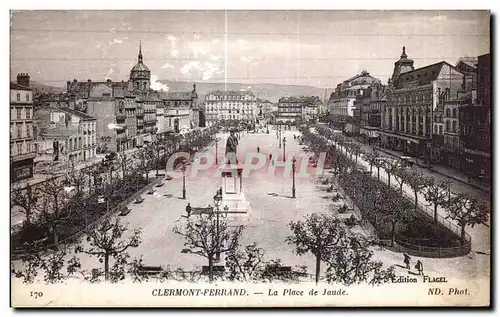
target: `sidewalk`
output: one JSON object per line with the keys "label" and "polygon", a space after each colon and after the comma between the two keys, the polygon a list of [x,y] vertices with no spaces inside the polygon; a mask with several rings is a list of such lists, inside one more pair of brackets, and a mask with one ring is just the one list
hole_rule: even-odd
{"label": "sidewalk", "polygon": [[[417,162],[417,158],[411,157],[411,161],[416,164],[422,168],[428,169],[428,170],[445,176],[473,187],[484,191],[488,193],[491,191],[490,187],[472,179],[469,181],[467,180],[467,176],[460,172],[456,170],[447,167],[436,165],[432,165],[429,168],[428,165],[421,162],[421,161]],[[393,156],[399,158],[404,155],[402,153],[397,151],[385,149],[379,147],[375,148],[380,151]]]}

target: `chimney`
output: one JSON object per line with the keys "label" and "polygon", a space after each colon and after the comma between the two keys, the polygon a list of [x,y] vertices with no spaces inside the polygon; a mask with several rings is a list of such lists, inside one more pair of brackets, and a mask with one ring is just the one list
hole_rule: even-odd
{"label": "chimney", "polygon": [[88,79],[87,82],[90,83],[93,81],[90,79]]}
{"label": "chimney", "polygon": [[30,88],[30,76],[26,73],[21,73],[17,75],[17,84],[23,86]]}
{"label": "chimney", "polygon": [[107,79],[106,81],[107,83],[111,83],[113,81],[111,79]]}
{"label": "chimney", "polygon": [[71,81],[67,81],[67,91],[69,91],[71,86]]}

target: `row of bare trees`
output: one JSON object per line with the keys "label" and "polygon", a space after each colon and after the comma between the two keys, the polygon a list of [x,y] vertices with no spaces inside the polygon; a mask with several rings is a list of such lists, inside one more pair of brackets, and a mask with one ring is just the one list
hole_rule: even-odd
{"label": "row of bare trees", "polygon": [[[334,133],[331,129],[321,126],[316,126],[315,133],[308,130],[302,131],[304,139],[309,145],[310,149],[317,155],[321,152],[327,152],[330,160],[334,162],[334,169],[341,175],[352,177],[350,171],[358,169],[358,157],[362,157],[369,166],[371,176],[374,166],[377,170],[377,178],[380,182],[380,169],[385,170],[387,177],[387,187],[392,189],[391,179],[395,180],[399,188],[399,196],[394,197],[394,201],[403,201],[404,191],[404,185],[408,186],[413,191],[413,201],[414,215],[418,210],[419,204],[418,200],[419,194],[423,195],[427,203],[433,206],[434,220],[436,226],[439,221],[438,208],[443,207],[446,213],[446,217],[456,222],[461,230],[461,240],[465,242],[465,229],[468,225],[472,227],[477,224],[486,224],[489,218],[489,210],[487,202],[482,201],[469,193],[451,193],[451,183],[447,181],[437,181],[432,177],[426,175],[417,169],[413,169],[399,160],[391,159],[383,156],[376,150],[365,153],[359,143],[353,142],[340,134]],[[354,186],[363,187],[367,182],[360,181],[354,182]],[[366,188],[367,192],[372,189]],[[345,160],[348,156],[350,160]],[[387,202],[392,201],[388,198]]]}

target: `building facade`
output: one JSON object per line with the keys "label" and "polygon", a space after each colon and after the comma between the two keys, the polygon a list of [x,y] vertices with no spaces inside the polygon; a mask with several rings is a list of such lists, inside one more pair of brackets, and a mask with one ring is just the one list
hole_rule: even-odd
{"label": "building facade", "polygon": [[491,147],[491,65],[490,54],[486,54],[478,57],[477,77],[477,100],[471,105],[467,105],[460,107],[459,114],[460,129],[459,136],[460,147],[461,153],[460,157],[462,161],[462,170],[471,178],[486,182],[491,182],[491,158],[492,154]]}
{"label": "building facade", "polygon": [[289,97],[283,97],[279,99],[278,103],[276,116],[275,121],[276,124],[300,124],[302,123],[316,120],[318,112],[317,111],[318,106],[321,102],[320,98],[316,96],[293,96]]}
{"label": "building facade", "polygon": [[36,114],[38,126],[38,135],[39,145],[37,150],[42,156],[47,157],[52,161],[62,162],[70,164],[75,164],[79,162],[88,161],[96,156],[97,138],[96,119],[88,114],[68,108],[64,107],[55,108],[51,107],[41,107],[36,110]]}
{"label": "building facade", "polygon": [[31,89],[30,78],[28,74],[21,73],[17,75],[17,83],[10,83],[10,177],[11,181],[17,181],[33,177],[33,161],[36,155],[35,150],[33,120],[33,93]]}
{"label": "building facade", "polygon": [[170,92],[161,94],[160,98],[164,109],[164,117],[165,133],[184,133],[187,131],[199,126],[200,122],[199,117],[200,115],[198,105],[198,95],[196,91],[196,84],[193,84],[193,90],[190,92]]}
{"label": "building facade", "polygon": [[380,84],[380,80],[370,75],[367,71],[363,70],[361,73],[344,81],[336,87],[334,92],[331,93],[328,103],[330,121],[333,127],[350,133],[359,133],[359,131],[354,131],[355,127],[352,123],[353,119],[355,106],[354,103],[358,95],[363,95],[363,91],[367,89],[374,84]]}
{"label": "building facade", "polygon": [[257,107],[258,102],[256,97],[251,91],[214,91],[205,95],[205,117],[208,127],[216,125],[219,123],[223,125],[228,122],[245,122],[249,124],[255,124],[258,115],[257,111]]}
{"label": "building facade", "polygon": [[399,60],[395,63],[395,67],[387,89],[387,102],[382,112],[381,128],[380,132],[382,145],[388,148],[395,149],[426,160],[431,160],[437,163],[441,160],[441,145],[433,142],[433,134],[436,130],[434,123],[435,115],[440,116],[444,109],[444,103],[452,100],[464,92],[463,87],[464,75],[453,66],[443,61],[414,70],[413,61],[407,57],[403,46],[403,52]]}
{"label": "building facade", "polygon": [[352,130],[357,132],[356,134],[367,143],[378,143],[380,137],[379,133],[381,121],[381,111],[386,103],[385,86],[378,82],[375,83],[367,89],[363,90],[363,93],[358,95],[354,103],[355,107],[353,114],[352,122],[355,126]]}
{"label": "building facade", "polygon": [[139,52],[136,64],[132,67],[128,81],[114,82],[109,79],[103,82],[95,82],[89,79],[85,82],[79,82],[75,79],[67,82],[67,91],[66,95],[67,103],[73,105],[74,109],[84,112],[97,119],[97,128],[99,148],[108,151],[114,152],[142,146],[146,143],[153,141],[157,128],[156,108],[162,105],[160,98],[160,93],[151,89],[151,72],[144,62],[141,45],[139,45]]}

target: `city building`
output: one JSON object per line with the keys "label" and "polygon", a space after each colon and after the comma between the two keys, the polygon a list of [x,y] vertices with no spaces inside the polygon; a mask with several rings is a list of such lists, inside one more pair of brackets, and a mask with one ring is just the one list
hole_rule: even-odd
{"label": "city building", "polygon": [[114,152],[142,146],[146,143],[153,141],[158,128],[156,115],[157,107],[161,107],[163,102],[159,97],[160,93],[151,89],[151,72],[144,62],[141,45],[139,45],[137,63],[132,67],[128,81],[114,82],[110,79],[103,81],[93,81],[89,79],[85,82],[79,82],[75,79],[67,82],[67,90],[65,98],[70,108],[83,112],[97,119],[96,125],[99,151],[109,151]]}
{"label": "city building", "polygon": [[39,107],[36,111],[38,130],[37,141],[38,139],[37,153],[40,157],[39,161],[47,160],[73,164],[84,161],[88,161],[96,156],[97,137],[96,122],[95,118],[85,113],[72,109],[64,107]]}
{"label": "city building", "polygon": [[376,143],[379,141],[380,137],[379,133],[381,121],[381,112],[386,102],[386,98],[385,91],[386,87],[379,82],[377,82],[367,89],[363,90],[363,93],[358,95],[354,103],[353,117],[352,119],[354,127],[351,129],[364,141],[370,144]]}
{"label": "city building", "polygon": [[207,125],[208,127],[216,125],[218,123],[223,124],[230,124],[240,122],[244,122],[248,124],[255,124],[258,115],[257,110],[257,97],[250,91],[214,91],[205,95],[205,113]]}
{"label": "city building", "polygon": [[441,144],[433,143],[434,132],[439,133],[440,120],[435,119],[443,114],[445,102],[458,99],[465,91],[463,87],[464,75],[453,66],[444,61],[415,69],[413,60],[409,59],[405,52],[404,46],[403,51],[399,60],[395,62],[394,70],[387,89],[387,101],[382,111],[381,130],[381,143],[385,147],[401,151],[426,160],[430,159],[437,163],[441,160]]}
{"label": "city building", "polygon": [[33,93],[31,89],[30,78],[28,74],[22,73],[17,75],[17,83],[10,83],[10,175],[11,181],[16,181],[32,177],[33,175],[33,162],[35,155],[33,120]]}
{"label": "city building", "polygon": [[478,57],[477,78],[477,99],[474,104],[470,105],[461,106],[459,112],[459,120],[460,124],[459,135],[462,165],[462,170],[471,178],[477,179],[486,182],[491,182],[491,88],[491,58],[489,53]]}
{"label": "city building", "polygon": [[317,118],[317,110],[318,106],[321,102],[320,98],[316,96],[293,96],[289,97],[283,97],[279,99],[278,103],[276,116],[275,121],[276,124],[293,124],[293,125],[316,120]]}
{"label": "city building", "polygon": [[164,109],[164,114],[165,132],[183,133],[196,127],[199,127],[200,121],[200,114],[198,104],[198,95],[196,91],[196,84],[193,84],[193,89],[191,92],[187,91],[179,92],[172,92],[162,93],[160,98]]}
{"label": "city building", "polygon": [[363,91],[375,84],[380,84],[380,80],[372,76],[365,69],[359,74],[350,78],[337,85],[333,93],[332,92],[328,101],[329,113],[329,119],[333,127],[337,129],[342,130],[348,133],[359,133],[359,131],[355,131],[356,126],[352,124],[354,113],[354,103],[358,95],[363,95]]}

